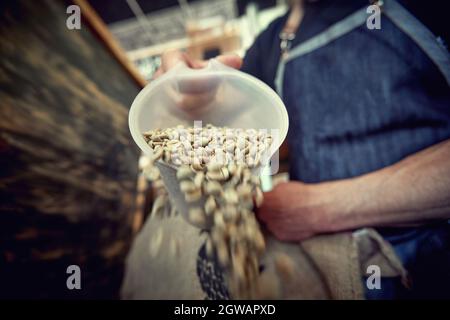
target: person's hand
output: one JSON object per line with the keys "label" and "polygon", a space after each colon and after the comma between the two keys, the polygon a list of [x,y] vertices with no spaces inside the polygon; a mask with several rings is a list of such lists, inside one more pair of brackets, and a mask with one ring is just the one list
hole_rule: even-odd
{"label": "person's hand", "polygon": [[[194,69],[198,69],[206,67],[208,60],[202,60],[194,59],[184,52],[177,50],[170,50],[163,53],[161,57],[161,65],[159,69],[153,74],[153,79],[157,78],[168,71],[180,62],[185,63],[189,67]],[[242,66],[242,58],[235,54],[225,54],[215,57],[219,62],[233,68],[238,69]]]}
{"label": "person's hand", "polygon": [[[216,96],[218,84],[220,83],[219,79],[210,75],[211,76],[199,77],[198,79],[185,81],[178,86],[178,92],[171,92],[171,94],[178,107],[195,117],[197,113],[201,114],[203,108],[207,106]],[[180,51],[166,51],[161,57],[161,66],[154,74],[153,79],[156,79],[180,63],[184,63],[188,67],[194,69],[200,69],[206,67],[209,61],[205,60],[199,60],[191,58],[188,54]],[[226,54],[224,55],[220,55],[215,58],[218,62],[233,68],[239,69],[242,64],[242,60],[237,54]]]}
{"label": "person's hand", "polygon": [[317,234],[332,231],[329,224],[331,209],[333,206],[333,200],[324,192],[323,188],[313,184],[306,184],[298,182],[286,182],[278,185],[271,191],[264,194],[264,200],[261,207],[257,211],[257,216],[266,226],[269,231],[278,239],[284,241],[298,241],[303,240]]}

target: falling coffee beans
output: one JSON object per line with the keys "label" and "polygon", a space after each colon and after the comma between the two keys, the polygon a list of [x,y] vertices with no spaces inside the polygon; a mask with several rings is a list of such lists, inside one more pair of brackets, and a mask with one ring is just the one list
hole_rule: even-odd
{"label": "falling coffee beans", "polygon": [[[261,292],[262,288],[273,288],[278,281],[259,274],[259,262],[265,250],[265,241],[253,211],[254,202],[258,207],[262,203],[263,197],[258,176],[253,174],[252,170],[260,167],[269,158],[272,141],[272,135],[252,129],[235,129],[214,127],[210,124],[203,128],[178,126],[174,128],[158,129],[143,133],[143,137],[154,152],[151,158],[151,166],[156,161],[162,161],[177,168],[176,177],[185,200],[193,205],[188,212],[188,220],[195,225],[210,224],[210,228],[206,243],[206,252],[209,257],[215,256],[228,275],[229,290],[232,297],[240,299],[252,299],[270,296],[268,292]],[[167,201],[167,194],[163,198],[155,200],[153,212],[161,212],[162,201]],[[159,246],[162,236],[157,233],[153,250]],[[157,180],[159,175],[151,169],[147,174]],[[198,205],[200,199],[205,199],[204,204]],[[173,243],[171,251],[175,252],[175,247]]]}

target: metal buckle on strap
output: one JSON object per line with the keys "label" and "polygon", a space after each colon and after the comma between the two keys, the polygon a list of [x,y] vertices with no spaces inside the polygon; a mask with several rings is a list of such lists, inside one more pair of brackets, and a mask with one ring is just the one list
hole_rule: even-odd
{"label": "metal buckle on strap", "polygon": [[288,52],[290,49],[292,45],[292,42],[295,38],[295,33],[291,32],[282,31],[279,35],[280,40],[280,47],[282,55],[283,58],[287,56]]}
{"label": "metal buckle on strap", "polygon": [[379,7],[380,9],[381,10],[384,4],[384,1],[382,0],[369,0],[369,2],[371,5],[375,5]]}

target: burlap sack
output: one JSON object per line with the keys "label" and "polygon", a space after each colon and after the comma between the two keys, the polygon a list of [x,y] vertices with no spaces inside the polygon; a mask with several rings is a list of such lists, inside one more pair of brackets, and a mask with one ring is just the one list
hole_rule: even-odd
{"label": "burlap sack", "polygon": [[[290,256],[295,265],[295,273],[291,280],[282,283],[282,299],[364,299],[364,291],[362,278],[368,265],[374,264],[379,266],[383,276],[389,277],[400,276],[407,285],[407,272],[402,266],[392,247],[373,229],[363,229],[359,231],[317,236],[300,243],[286,243],[278,241],[272,237],[267,237],[267,251],[263,262],[266,272],[274,272],[274,259],[278,253],[283,252]],[[122,289],[122,298],[127,299],[204,299],[205,295],[201,288],[196,272],[196,260],[198,251],[204,240],[198,229],[186,223],[181,216],[167,220],[151,219],[147,220],[144,227],[136,238],[127,260],[126,271]],[[151,235],[159,228],[163,228],[166,239],[172,236],[183,238],[180,257],[174,258],[168,254],[168,241],[164,241],[160,256],[151,257],[149,250]]]}
{"label": "burlap sack", "polygon": [[363,277],[369,265],[379,265],[382,277],[395,277],[400,276],[406,285],[407,281],[407,274],[391,245],[387,242],[373,229],[362,229],[355,232],[348,232],[317,236],[299,243],[288,244],[278,241],[272,237],[268,238],[267,252],[264,262],[267,271],[271,273],[274,269],[274,259],[280,251],[288,254],[293,260],[295,264],[295,273],[291,280],[282,284],[283,290],[282,299],[364,299]]}

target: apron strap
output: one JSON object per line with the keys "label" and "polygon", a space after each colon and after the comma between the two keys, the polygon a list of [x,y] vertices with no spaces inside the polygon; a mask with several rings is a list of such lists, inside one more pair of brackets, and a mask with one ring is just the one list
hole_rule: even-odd
{"label": "apron strap", "polygon": [[285,59],[280,59],[275,79],[275,86],[278,94],[282,97],[282,92],[284,72],[284,65],[291,60],[298,57],[311,52],[325,45],[349,32],[365,23],[367,18],[366,8],[359,10],[328,28],[323,32],[297,46],[288,53]]}
{"label": "apron strap", "polygon": [[[394,0],[385,0],[383,4],[382,11],[394,24],[414,41],[426,54],[435,64],[444,76],[450,86],[450,56],[447,50],[440,44],[432,33],[418,20],[412,15],[402,6]],[[365,8],[359,10],[331,26],[321,33],[302,43],[292,49],[284,59],[280,59],[275,78],[275,88],[280,97],[283,98],[283,82],[285,66],[286,63],[296,58],[311,52],[331,42],[364,24],[367,20],[367,9]]]}

